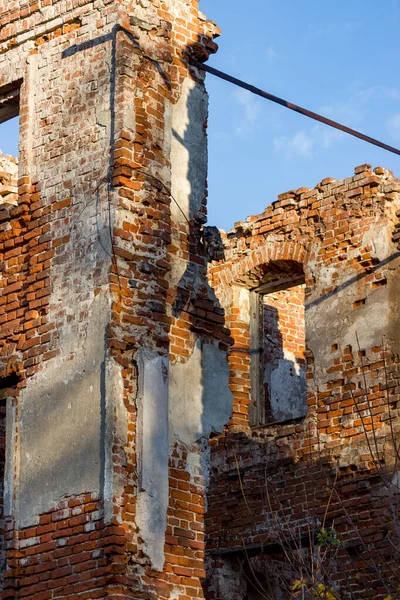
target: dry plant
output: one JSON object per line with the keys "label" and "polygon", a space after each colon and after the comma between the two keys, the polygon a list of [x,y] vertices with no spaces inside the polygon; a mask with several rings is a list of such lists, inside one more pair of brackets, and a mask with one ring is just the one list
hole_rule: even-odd
{"label": "dry plant", "polygon": [[[257,597],[269,600],[358,600],[362,598],[389,600],[400,600],[400,450],[397,432],[399,428],[395,396],[391,397],[390,374],[396,370],[393,360],[388,361],[388,353],[382,350],[384,382],[380,385],[383,392],[380,402],[386,404],[384,417],[375,421],[374,415],[382,412],[371,399],[367,382],[367,372],[369,365],[364,358],[357,339],[361,360],[359,369],[360,383],[358,391],[349,385],[355,415],[358,419],[368,457],[366,469],[347,475],[342,473],[338,465],[332,461],[328,463],[318,441],[318,452],[312,456],[310,447],[309,464],[297,495],[301,495],[303,508],[301,516],[293,511],[290,498],[282,502],[280,487],[275,484],[280,472],[266,467],[265,484],[265,510],[268,520],[268,548],[275,548],[274,552],[263,553],[263,558],[250,556],[246,546],[239,566]],[[345,492],[349,485],[360,486],[362,498],[359,506],[349,503],[350,494]],[[241,480],[242,493],[246,496],[246,486]]]}

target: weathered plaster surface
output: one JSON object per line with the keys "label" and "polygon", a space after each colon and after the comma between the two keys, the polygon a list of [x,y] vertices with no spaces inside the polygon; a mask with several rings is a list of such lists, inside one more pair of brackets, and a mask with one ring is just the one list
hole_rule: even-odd
{"label": "weathered plaster surface", "polygon": [[184,363],[175,363],[170,366],[170,444],[177,440],[189,446],[202,438],[208,439],[211,433],[221,432],[231,415],[232,407],[232,395],[228,387],[229,375],[229,369],[226,357],[226,353],[221,351],[214,345],[197,341],[194,347],[191,357]]}
{"label": "weathered plaster surface", "polygon": [[114,472],[112,460],[114,440],[115,438],[122,441],[125,445],[127,444],[128,422],[127,411],[123,399],[123,376],[121,367],[111,357],[107,356],[105,366],[103,365],[105,379],[104,384],[104,389],[105,395],[102,412],[101,451],[104,457],[104,469],[101,483],[104,502],[104,521],[109,524],[114,517],[114,499],[122,497],[123,483],[121,476]]}
{"label": "weathered plaster surface", "polygon": [[175,222],[185,222],[185,218],[192,219],[200,209],[204,198],[208,156],[207,147],[207,139],[205,127],[208,116],[208,96],[203,86],[186,77],[183,83],[180,98],[173,108],[172,119],[172,144],[171,148],[172,182],[172,193],[177,203],[171,202],[171,213]]}
{"label": "weathered plaster surface", "polygon": [[[49,509],[64,496],[86,492],[100,492],[103,465],[101,464],[102,424],[104,405],[104,386],[105,334],[109,316],[109,299],[100,295],[93,300],[88,317],[86,336],[81,347],[76,347],[74,357],[64,353],[50,362],[29,382],[20,399],[20,411],[19,434],[20,446],[19,467],[15,488],[17,503],[16,509],[20,527],[26,527],[35,523],[39,515]],[[64,335],[68,338],[68,326],[65,326]],[[69,343],[64,346],[69,351]]]}
{"label": "weathered plaster surface", "polygon": [[271,386],[269,399],[271,407],[271,412],[275,420],[282,420],[299,418],[305,415],[307,411],[306,398],[306,375],[305,368],[300,367],[295,358],[291,353],[286,351],[284,358],[278,359],[277,364],[267,374],[267,366],[265,375]]}
{"label": "weathered plaster surface", "polygon": [[[398,286],[396,272],[400,265],[400,259],[397,248],[390,239],[393,232],[377,223],[370,227],[363,237],[363,246],[371,248],[371,255],[377,265],[375,273],[387,278],[387,285],[370,289],[366,295],[365,280],[367,273],[361,275],[358,269],[345,266],[341,269],[325,269],[320,266],[314,274],[318,285],[306,303],[306,320],[307,342],[315,360],[313,383],[317,386],[321,386],[336,376],[329,371],[332,359],[331,353],[327,352],[326,343],[327,332],[334,342],[338,343],[338,352],[350,345],[354,351],[367,349],[368,353],[367,358],[373,360],[374,356],[370,351],[380,340],[390,340],[394,352],[399,353],[399,338],[400,328],[397,319],[397,311],[381,309],[393,303],[395,295],[392,291]],[[336,290],[332,293],[320,294],[323,289],[334,283]],[[314,254],[318,254],[319,248],[315,247]],[[318,277],[320,273],[325,274],[323,278]],[[330,277],[326,278],[329,271]],[[334,273],[336,278],[332,279]]]}
{"label": "weathered plaster surface", "polygon": [[140,352],[138,361],[139,373],[138,425],[138,471],[139,479],[138,504],[136,522],[143,540],[146,554],[148,555],[155,570],[162,572],[164,563],[164,548],[169,490],[168,483],[168,457],[169,453],[168,438],[168,358],[160,356],[153,352],[144,349]]}
{"label": "weathered plaster surface", "polygon": [[[16,456],[16,452],[12,451],[7,454],[5,463],[4,484],[4,516],[12,516],[14,493],[14,479]],[[16,401],[12,398],[7,399],[6,414],[6,449],[16,449]]]}

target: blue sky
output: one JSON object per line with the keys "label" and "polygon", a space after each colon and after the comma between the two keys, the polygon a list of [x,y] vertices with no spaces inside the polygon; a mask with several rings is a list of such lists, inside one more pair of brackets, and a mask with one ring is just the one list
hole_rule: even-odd
{"label": "blue sky", "polygon": [[5,154],[10,154],[17,157],[18,151],[18,117],[5,122],[0,125],[0,150]]}
{"label": "blue sky", "polygon": [[[200,0],[200,7],[209,19],[215,20],[222,30],[218,54],[210,58],[209,64],[285,99],[331,118],[400,148],[400,77],[398,73],[400,58],[399,28],[400,24],[400,2],[396,0],[330,0],[282,0],[276,3],[269,0]],[[391,169],[400,177],[400,157],[343,134],[255,96],[208,75],[207,86],[210,96],[209,142],[209,223],[227,229],[250,214],[258,214],[282,192],[301,187],[313,187],[325,177],[341,178],[352,175],[355,166],[366,163]]]}
{"label": "blue sky", "polygon": [[[285,99],[320,113],[400,148],[400,47],[399,38],[400,16],[400,0],[318,0],[283,0],[279,3],[268,0],[200,0],[200,9],[222,28],[219,51],[208,63]],[[400,157],[374,147],[273,104],[208,75],[207,82],[210,98],[209,143],[209,222],[227,230],[250,214],[258,214],[282,192],[301,187],[312,187],[326,177],[342,178],[353,174],[354,167],[364,163],[387,167],[400,177]],[[16,154],[16,121],[10,121],[0,127],[0,148],[7,153]]]}

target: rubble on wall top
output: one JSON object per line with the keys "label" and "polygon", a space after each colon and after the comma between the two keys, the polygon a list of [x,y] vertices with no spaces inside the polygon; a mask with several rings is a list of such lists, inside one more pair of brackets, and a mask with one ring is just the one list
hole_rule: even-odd
{"label": "rubble on wall top", "polygon": [[5,204],[17,205],[18,201],[18,160],[12,156],[3,154],[0,150],[0,205]]}
{"label": "rubble on wall top", "polygon": [[[394,177],[393,172],[380,166],[373,169],[371,164],[364,164],[354,168],[354,176],[339,180],[329,177],[325,178],[313,188],[302,187],[295,190],[290,190],[279,194],[277,200],[274,201],[265,208],[264,212],[257,215],[248,216],[245,221],[236,222],[231,230],[227,232],[221,231],[221,237],[226,238],[239,233],[242,235],[250,234],[255,223],[264,219],[274,212],[281,211],[303,206],[310,203],[315,200],[318,194],[325,194],[330,195],[347,189],[349,196],[356,196],[360,188],[367,186],[374,187],[387,182],[384,180],[392,179],[394,183],[398,184],[398,179]],[[354,187],[354,193],[350,190]],[[395,191],[399,191],[396,186]],[[389,191],[385,187],[385,192]]]}

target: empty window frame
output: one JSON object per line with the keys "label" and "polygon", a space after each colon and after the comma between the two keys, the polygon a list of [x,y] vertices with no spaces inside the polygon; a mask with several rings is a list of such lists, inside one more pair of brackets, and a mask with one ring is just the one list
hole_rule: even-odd
{"label": "empty window frame", "polygon": [[20,381],[19,375],[15,372],[11,372],[0,378],[0,595],[3,588],[3,577],[6,566],[5,522],[6,516],[11,514],[11,506],[13,495],[14,454],[11,442],[15,434],[13,427],[13,423],[15,423],[15,400],[18,395],[18,385]]}
{"label": "empty window frame", "polygon": [[305,416],[307,408],[306,397],[305,320],[305,307],[304,302],[305,294],[304,273],[297,267],[292,273],[282,272],[276,266],[271,268],[270,276],[257,288],[250,292],[251,381],[250,425],[256,427],[274,423],[288,421]]}
{"label": "empty window frame", "polygon": [[5,531],[4,508],[5,467],[6,461],[6,403],[5,399],[0,399],[0,591],[2,588],[2,576],[5,566]]}
{"label": "empty window frame", "polygon": [[16,205],[18,201],[18,159],[19,125],[20,89],[20,84],[0,88],[0,205]]}

